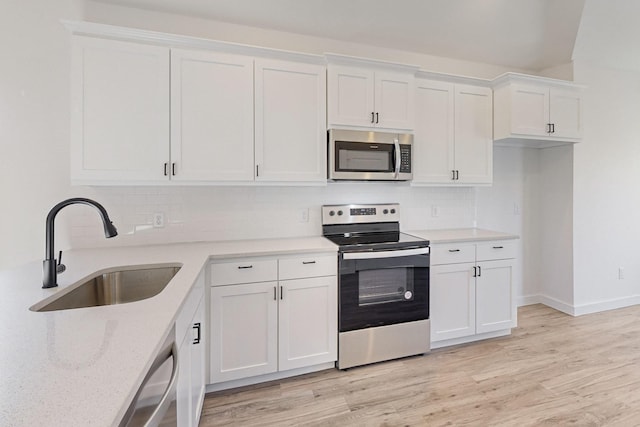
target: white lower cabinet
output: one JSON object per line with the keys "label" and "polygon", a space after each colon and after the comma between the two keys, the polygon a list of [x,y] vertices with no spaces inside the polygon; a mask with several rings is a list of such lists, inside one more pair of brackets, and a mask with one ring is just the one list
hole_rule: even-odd
{"label": "white lower cabinet", "polygon": [[430,297],[431,341],[437,341],[461,337],[476,334],[476,291],[475,280],[472,276],[473,263],[464,263],[462,264],[440,265],[432,266],[430,272]]}
{"label": "white lower cabinet", "polygon": [[177,426],[198,426],[205,393],[206,366],[205,321],[204,283],[204,273],[201,273],[195,286],[188,298],[183,309],[178,316],[176,323],[176,342],[178,346],[178,375],[176,393]]}
{"label": "white lower cabinet", "polygon": [[221,382],[270,373],[277,371],[277,302],[276,297],[277,281],[216,287],[211,287],[211,369],[210,383]]}
{"label": "white lower cabinet", "polygon": [[337,289],[335,276],[309,278],[280,281],[279,317],[278,328],[279,333],[278,348],[278,364],[279,370],[289,370],[336,360],[337,348]]}
{"label": "white lower cabinet", "polygon": [[214,262],[211,267],[210,314],[211,342],[210,374],[209,383],[214,384],[296,369],[335,361],[337,357],[337,260],[336,254],[272,259],[256,258],[227,262]]}
{"label": "white lower cabinet", "polygon": [[432,342],[441,343],[434,347],[448,345],[445,341],[452,340],[451,344],[478,339],[480,334],[507,332],[516,325],[516,310],[514,293],[513,274],[515,263],[515,244],[510,241],[493,241],[476,243],[432,244],[430,279],[430,303],[431,337]]}

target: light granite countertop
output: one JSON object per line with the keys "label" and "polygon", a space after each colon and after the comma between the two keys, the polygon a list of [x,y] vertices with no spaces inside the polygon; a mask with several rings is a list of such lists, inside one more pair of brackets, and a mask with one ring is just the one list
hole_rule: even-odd
{"label": "light granite countertop", "polygon": [[[337,246],[322,237],[233,241],[77,250],[65,252],[64,261],[68,269],[58,276],[59,288],[42,289],[42,263],[34,262],[12,270],[0,271],[0,423],[3,427],[16,426],[110,426],[118,423],[140,385],[156,354],[171,328],[197,277],[209,259],[304,253],[337,252]],[[125,304],[47,312],[32,312],[29,308],[100,270],[125,266],[145,266],[163,263],[177,263],[183,266],[161,293],[149,299]]]}
{"label": "light granite countertop", "polygon": [[457,229],[416,230],[405,231],[405,233],[429,240],[430,244],[453,243],[465,241],[480,241],[503,240],[518,239],[519,236],[507,233],[477,228],[461,228]]}

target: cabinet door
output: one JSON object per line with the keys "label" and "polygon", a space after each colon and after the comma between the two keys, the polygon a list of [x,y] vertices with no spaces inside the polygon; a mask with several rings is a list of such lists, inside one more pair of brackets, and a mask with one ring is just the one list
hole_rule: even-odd
{"label": "cabinet door", "polygon": [[474,263],[456,264],[432,266],[430,270],[430,304],[431,338],[432,342],[472,335],[476,333],[476,293],[475,280],[473,276]]}
{"label": "cabinet door", "polygon": [[515,327],[516,312],[514,295],[513,294],[513,260],[502,260],[498,261],[490,261],[478,263],[480,270],[479,275],[476,279],[476,327],[477,333],[491,332]]}
{"label": "cabinet door", "polygon": [[413,183],[450,183],[452,179],[452,171],[454,167],[454,84],[418,79],[416,83],[416,113],[413,162]]}
{"label": "cabinet door", "polygon": [[511,133],[520,135],[531,136],[548,136],[549,112],[549,91],[548,87],[532,85],[513,84],[511,88]]}
{"label": "cabinet door", "polygon": [[374,126],[375,116],[371,115],[375,113],[374,100],[374,72],[367,69],[354,67],[334,66],[330,65],[328,71],[328,117],[329,125]]}
{"label": "cabinet door", "polygon": [[457,178],[456,183],[465,184],[474,184],[491,183],[493,178],[492,155],[493,142],[492,125],[492,92],[490,88],[461,85],[455,85],[455,168],[457,172]]}
{"label": "cabinet door", "polygon": [[215,383],[270,373],[277,371],[277,301],[275,297],[277,282],[265,282],[252,284],[211,287],[211,317],[210,321],[211,335],[210,351],[211,355],[210,382]]}
{"label": "cabinet door", "polygon": [[253,58],[208,52],[173,49],[171,53],[171,156],[172,168],[175,173],[170,179],[178,181],[253,181]]}
{"label": "cabinet door", "polygon": [[403,73],[375,72],[375,86],[374,97],[376,117],[375,127],[412,130],[414,127],[414,98],[415,90],[414,86],[415,76]]}
{"label": "cabinet door", "polygon": [[550,121],[553,125],[553,133],[549,136],[558,138],[578,139],[582,137],[582,96],[580,90],[569,90],[552,88],[550,91]]}
{"label": "cabinet door", "polygon": [[337,360],[337,281],[336,276],[322,277],[281,281],[279,308],[279,370],[283,371]]}
{"label": "cabinet door", "polygon": [[143,182],[168,180],[164,175],[164,164],[169,161],[169,48],[79,36],[74,36],[72,59],[72,123],[71,146],[71,179],[78,183],[107,182]]}
{"label": "cabinet door", "polygon": [[205,366],[206,360],[206,338],[205,304],[202,299],[194,316],[193,323],[190,346],[190,372],[191,376],[190,383],[190,402],[191,426],[198,426],[200,416],[204,401],[206,381],[205,376],[206,370]]}
{"label": "cabinet door", "polygon": [[256,181],[326,182],[326,75],[324,66],[260,59],[255,62],[255,115]]}

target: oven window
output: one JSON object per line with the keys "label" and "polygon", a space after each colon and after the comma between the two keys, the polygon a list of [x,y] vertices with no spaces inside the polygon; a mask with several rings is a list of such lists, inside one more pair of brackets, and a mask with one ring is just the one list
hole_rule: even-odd
{"label": "oven window", "polygon": [[412,301],[414,296],[413,271],[407,268],[396,268],[392,269],[378,269],[361,271],[359,275],[359,306],[405,301]]}

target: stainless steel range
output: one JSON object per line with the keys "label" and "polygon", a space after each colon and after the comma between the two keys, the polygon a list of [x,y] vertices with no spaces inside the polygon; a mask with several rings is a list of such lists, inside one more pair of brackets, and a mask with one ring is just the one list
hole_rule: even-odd
{"label": "stainless steel range", "polygon": [[339,343],[337,367],[341,369],[428,352],[430,348],[429,293],[429,241],[399,232],[399,204],[372,204],[368,205],[331,205],[322,207],[323,235],[339,246]]}

